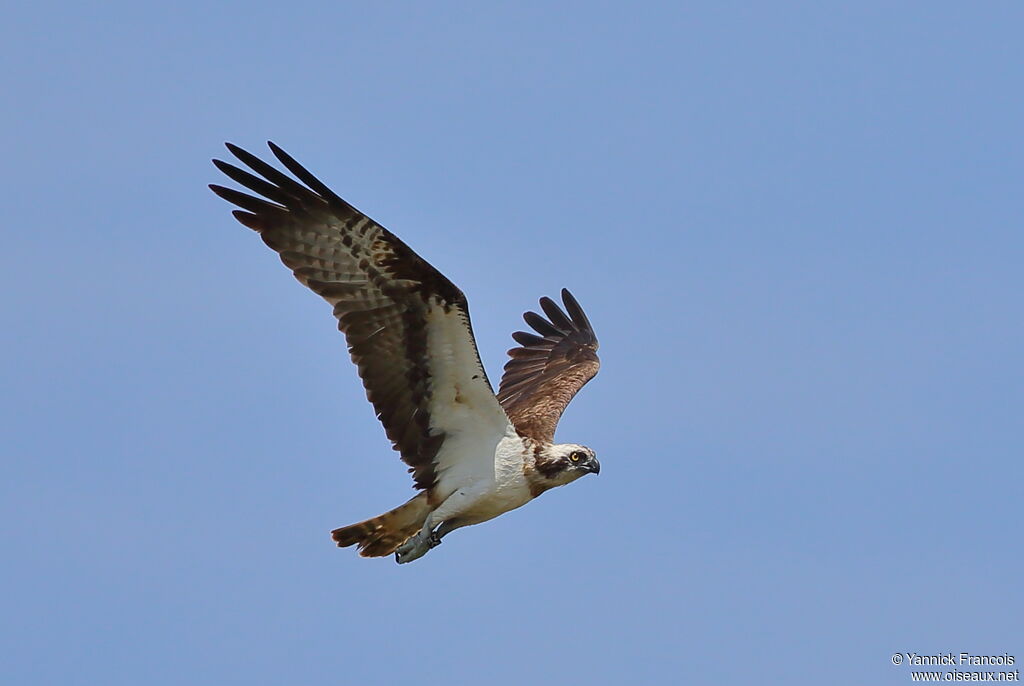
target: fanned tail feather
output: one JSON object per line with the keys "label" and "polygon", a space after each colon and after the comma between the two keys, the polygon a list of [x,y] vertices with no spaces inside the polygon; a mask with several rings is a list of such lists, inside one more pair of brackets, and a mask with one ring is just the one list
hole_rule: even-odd
{"label": "fanned tail feather", "polygon": [[332,537],[339,547],[346,547],[357,544],[361,557],[378,557],[390,555],[402,544],[421,529],[430,511],[426,493],[420,493],[402,505],[376,517],[351,525],[333,530]]}

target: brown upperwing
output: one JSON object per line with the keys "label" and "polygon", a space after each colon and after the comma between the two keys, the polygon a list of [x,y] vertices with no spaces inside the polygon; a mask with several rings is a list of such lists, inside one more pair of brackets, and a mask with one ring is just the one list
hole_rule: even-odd
{"label": "brown upperwing", "polygon": [[598,371],[600,364],[597,354],[598,342],[589,321],[578,303],[568,290],[564,289],[560,293],[568,315],[550,298],[541,298],[540,304],[547,318],[533,312],[524,313],[524,320],[540,335],[519,331],[512,336],[521,346],[508,351],[510,359],[505,366],[497,398],[519,433],[539,441],[552,442],[559,418],[573,397]]}

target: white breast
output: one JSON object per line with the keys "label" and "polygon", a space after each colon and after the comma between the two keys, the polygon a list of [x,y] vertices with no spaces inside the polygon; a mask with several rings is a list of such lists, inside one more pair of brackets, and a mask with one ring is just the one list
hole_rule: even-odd
{"label": "white breast", "polygon": [[478,473],[458,484],[452,493],[434,513],[435,521],[442,521],[456,518],[468,525],[486,521],[525,504],[532,499],[528,482],[523,472],[524,462],[529,456],[521,438],[512,431],[498,442],[493,457],[493,469],[487,474]]}

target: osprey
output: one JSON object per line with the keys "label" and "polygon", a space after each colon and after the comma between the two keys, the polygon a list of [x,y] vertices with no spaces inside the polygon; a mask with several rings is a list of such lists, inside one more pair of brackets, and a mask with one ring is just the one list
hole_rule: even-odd
{"label": "osprey", "polygon": [[211,184],[214,193],[243,209],[232,211],[238,221],[257,232],[300,282],[330,303],[373,407],[396,451],[408,466],[419,493],[402,505],[371,519],[332,531],[333,540],[341,547],[356,545],[362,557],[395,555],[399,564],[420,558],[454,529],[483,522],[526,504],[544,492],[601,469],[593,451],[581,445],[553,443],[556,424],[569,401],[599,371],[598,342],[583,309],[566,289],[561,292],[565,311],[549,298],[539,300],[545,317],[531,311],[524,314],[525,321],[537,334],[516,331],[497,396],[493,391],[479,357],[465,296],[455,285],[390,232],[346,202],[276,145],[268,143],[274,155],[297,180],[234,145],[226,144],[230,152],[259,176],[217,159],[213,162],[225,175],[263,198]]}

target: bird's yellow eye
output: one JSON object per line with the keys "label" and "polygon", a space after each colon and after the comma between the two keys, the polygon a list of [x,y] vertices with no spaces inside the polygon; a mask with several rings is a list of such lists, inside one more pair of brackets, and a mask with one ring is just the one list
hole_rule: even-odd
{"label": "bird's yellow eye", "polygon": [[582,454],[581,453],[577,451],[578,452],[573,452],[570,456],[570,460],[574,462],[578,462],[581,458]]}

